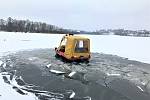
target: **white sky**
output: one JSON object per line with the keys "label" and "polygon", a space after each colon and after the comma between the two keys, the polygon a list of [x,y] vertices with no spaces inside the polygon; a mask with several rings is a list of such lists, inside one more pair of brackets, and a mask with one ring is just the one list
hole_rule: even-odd
{"label": "white sky", "polygon": [[150,30],[150,0],[0,0],[0,18],[5,18],[5,19],[10,16],[10,17],[20,19],[27,19],[35,21],[40,21],[59,26],[65,28],[77,29],[86,30],[96,30],[104,28],[104,29],[115,28],[121,28],[138,30],[139,29],[145,29]]}

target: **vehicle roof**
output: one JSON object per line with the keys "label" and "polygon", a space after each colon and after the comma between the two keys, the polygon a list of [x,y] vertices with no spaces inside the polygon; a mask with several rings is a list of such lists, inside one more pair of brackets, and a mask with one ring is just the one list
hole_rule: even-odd
{"label": "vehicle roof", "polygon": [[69,39],[78,39],[87,40],[88,38],[81,36],[79,36],[75,35],[77,36],[71,35],[66,35],[65,37]]}

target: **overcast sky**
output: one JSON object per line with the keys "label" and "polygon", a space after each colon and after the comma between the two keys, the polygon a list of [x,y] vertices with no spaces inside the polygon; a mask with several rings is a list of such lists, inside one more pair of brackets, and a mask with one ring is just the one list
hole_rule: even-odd
{"label": "overcast sky", "polygon": [[10,17],[18,19],[27,19],[35,21],[40,21],[59,26],[65,28],[77,29],[82,30],[88,30],[93,31],[91,30],[106,29],[110,29],[110,28],[114,29],[121,28],[138,30],[139,29],[145,29],[150,30],[150,0],[0,0],[0,18],[4,18],[5,19],[10,16]]}

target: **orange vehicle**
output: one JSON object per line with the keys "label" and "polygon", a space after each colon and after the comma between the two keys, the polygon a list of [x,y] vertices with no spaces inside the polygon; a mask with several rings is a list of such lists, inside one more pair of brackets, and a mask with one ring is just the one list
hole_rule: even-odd
{"label": "orange vehicle", "polygon": [[91,55],[90,52],[90,39],[80,36],[75,36],[72,34],[67,34],[64,36],[63,37],[58,48],[55,48],[56,56],[59,56],[64,58],[70,61],[82,60],[87,61],[89,60]]}

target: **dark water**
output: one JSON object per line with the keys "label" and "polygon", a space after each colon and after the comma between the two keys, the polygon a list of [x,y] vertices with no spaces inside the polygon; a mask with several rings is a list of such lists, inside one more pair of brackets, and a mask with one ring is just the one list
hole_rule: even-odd
{"label": "dark water", "polygon": [[[141,92],[134,84],[126,80],[122,79],[119,77],[116,78],[112,77],[108,78],[109,82],[104,81],[106,77],[106,75],[101,72],[95,70],[89,69],[93,66],[99,66],[98,61],[93,59],[88,63],[67,63],[63,62],[59,59],[55,59],[53,50],[46,49],[46,50],[25,51],[3,57],[3,60],[7,65],[4,69],[1,65],[1,72],[5,71],[9,73],[13,76],[14,75],[19,77],[15,78],[19,85],[24,86],[23,90],[34,93],[39,99],[40,100],[91,100],[144,100],[149,100],[149,95]],[[53,69],[61,71],[66,72],[65,74],[56,74],[52,73],[48,70]],[[76,71],[75,75],[72,76],[74,77],[69,77],[69,72],[70,74],[72,70]],[[74,91],[75,95],[73,98],[69,98]],[[51,68],[47,68],[46,65],[50,63],[51,64]],[[106,60],[102,58],[98,60]],[[82,68],[80,69],[74,70],[76,69],[74,68]],[[97,55],[97,59],[98,58],[97,54],[95,54],[95,58]],[[79,72],[79,70],[83,70],[82,71]],[[87,70],[85,72],[84,69],[85,69]],[[15,89],[18,87],[14,87]],[[66,66],[64,67],[61,66]]]}

